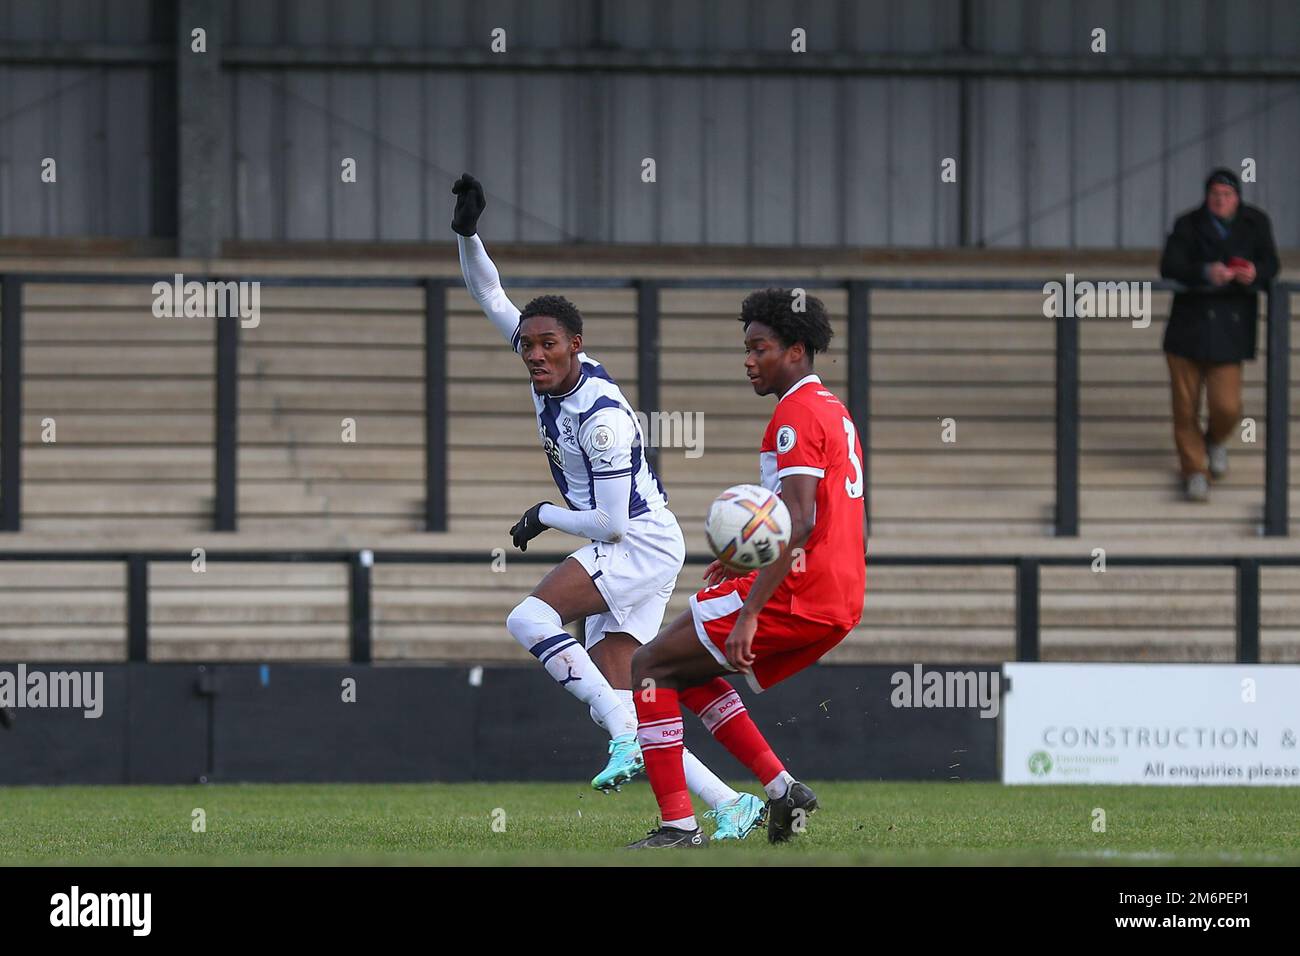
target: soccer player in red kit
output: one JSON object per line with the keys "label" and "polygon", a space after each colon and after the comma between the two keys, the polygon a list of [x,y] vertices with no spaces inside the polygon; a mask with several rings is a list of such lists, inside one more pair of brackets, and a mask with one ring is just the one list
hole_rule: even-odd
{"label": "soccer player in red kit", "polygon": [[861,619],[865,595],[864,480],[862,450],[849,411],[814,373],[814,355],[827,349],[833,332],[821,301],[789,290],[769,289],[752,293],[742,305],[746,373],[756,394],[779,396],[760,449],[760,481],[782,497],[792,520],[791,542],[776,561],[761,570],[739,575],[715,560],[704,573],[708,586],[690,598],[690,609],[635,653],[632,663],[639,741],[663,824],[630,848],[705,846],[708,842],[695,820],[682,768],[682,703],[697,714],[714,737],[755,774],[767,792],[767,835],[773,844],[790,839],[818,804],[812,790],[792,777],[755,726],[734,688],[721,675],[739,671],[758,693],[808,667],[837,645]]}

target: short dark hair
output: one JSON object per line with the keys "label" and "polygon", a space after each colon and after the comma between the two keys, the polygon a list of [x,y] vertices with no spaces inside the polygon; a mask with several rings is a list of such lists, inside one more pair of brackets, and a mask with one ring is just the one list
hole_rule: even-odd
{"label": "short dark hair", "polygon": [[826,351],[834,334],[824,305],[820,299],[805,294],[803,311],[793,309],[795,292],[789,289],[768,288],[753,292],[743,301],[739,319],[746,328],[753,322],[759,322],[771,328],[783,345],[787,348],[797,342],[802,343],[812,359],[812,354]]}
{"label": "short dark hair", "polygon": [[554,318],[563,326],[570,336],[579,335],[583,333],[583,322],[581,314],[575,305],[562,295],[542,295],[533,299],[526,304],[520,315],[520,323],[533,316],[549,316]]}
{"label": "short dark hair", "polygon": [[1241,185],[1238,177],[1233,170],[1221,167],[1212,171],[1205,181],[1205,192],[1208,193],[1212,185],[1217,184],[1226,185],[1235,190],[1240,198],[1241,192]]}

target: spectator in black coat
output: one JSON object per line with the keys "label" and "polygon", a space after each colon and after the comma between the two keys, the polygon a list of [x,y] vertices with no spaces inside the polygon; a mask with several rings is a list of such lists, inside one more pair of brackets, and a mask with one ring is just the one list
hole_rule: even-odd
{"label": "spectator in black coat", "polygon": [[[1270,222],[1262,210],[1241,203],[1239,179],[1230,169],[1217,169],[1207,178],[1204,204],[1178,218],[1164,248],[1160,274],[1189,288],[1175,294],[1163,340],[1171,381],[1174,434],[1187,498],[1194,501],[1207,501],[1210,478],[1222,478],[1227,472],[1227,442],[1242,415],[1242,362],[1255,358],[1258,314],[1257,292],[1276,276],[1279,265]],[[1209,415],[1209,429],[1203,433],[1198,420],[1202,389],[1206,392]]]}

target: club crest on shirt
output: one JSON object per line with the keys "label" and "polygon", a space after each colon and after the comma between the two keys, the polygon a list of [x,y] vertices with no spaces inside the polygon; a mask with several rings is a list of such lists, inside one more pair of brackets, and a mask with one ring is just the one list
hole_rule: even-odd
{"label": "club crest on shirt", "polygon": [[787,425],[782,427],[777,431],[776,442],[776,446],[778,453],[783,454],[787,453],[795,446],[797,439],[797,435],[796,430],[791,426]]}
{"label": "club crest on shirt", "polygon": [[562,435],[561,437],[563,442],[568,445],[576,448],[577,440],[573,430],[572,418],[565,416],[561,421]]}

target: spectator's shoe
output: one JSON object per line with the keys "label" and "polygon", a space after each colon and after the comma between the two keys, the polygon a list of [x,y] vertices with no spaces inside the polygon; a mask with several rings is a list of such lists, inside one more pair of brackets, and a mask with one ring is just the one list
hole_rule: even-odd
{"label": "spectator's shoe", "polygon": [[1207,477],[1204,473],[1197,473],[1185,478],[1185,497],[1190,502],[1204,503],[1208,501],[1209,491],[1209,485]]}
{"label": "spectator's shoe", "polygon": [[1207,444],[1209,472],[1213,479],[1218,480],[1224,478],[1228,472],[1228,450],[1226,445]]}

